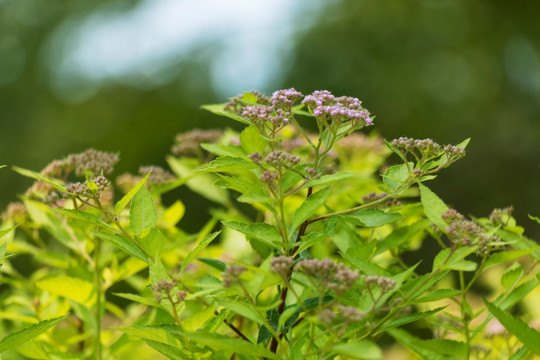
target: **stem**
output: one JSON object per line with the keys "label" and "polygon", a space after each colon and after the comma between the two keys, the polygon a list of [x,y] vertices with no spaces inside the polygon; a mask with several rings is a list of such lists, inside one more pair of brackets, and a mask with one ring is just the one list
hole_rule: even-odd
{"label": "stem", "polygon": [[96,327],[95,338],[96,336],[95,344],[95,348],[96,360],[102,360],[101,332],[102,314],[102,306],[103,308],[102,295],[103,297],[102,288],[101,275],[99,262],[99,258],[101,246],[101,239],[97,237],[95,238],[94,261],[94,286],[96,293],[96,302],[95,311]]}

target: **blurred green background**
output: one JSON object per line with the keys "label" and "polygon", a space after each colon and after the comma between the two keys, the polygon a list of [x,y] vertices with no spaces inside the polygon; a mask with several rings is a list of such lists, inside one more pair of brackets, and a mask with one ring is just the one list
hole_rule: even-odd
{"label": "blurred green background", "polygon": [[[430,186],[442,197],[465,214],[487,216],[493,207],[514,205],[519,222],[538,239],[540,228],[526,216],[540,214],[540,2],[432,0],[340,0],[256,1],[120,0],[116,1],[0,0],[0,164],[15,165],[40,171],[50,160],[91,147],[120,152],[122,160],[116,174],[126,171],[136,172],[139,165],[162,164],[177,132],[195,128],[235,126],[232,122],[199,110],[202,104],[220,102],[245,90],[256,89],[270,95],[274,90],[292,86],[306,94],[318,89],[328,89],[335,94],[359,97],[376,118],[375,130],[387,138],[406,136],[421,138],[430,137],[441,143],[457,143],[471,136],[467,157],[443,172]],[[0,207],[4,207],[31,183],[10,170],[0,170]],[[197,226],[198,211],[204,211],[200,197],[182,198],[188,208],[185,226]]]}

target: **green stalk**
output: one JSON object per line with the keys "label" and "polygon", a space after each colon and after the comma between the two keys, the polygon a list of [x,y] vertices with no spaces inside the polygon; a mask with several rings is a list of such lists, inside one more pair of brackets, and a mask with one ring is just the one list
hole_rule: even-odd
{"label": "green stalk", "polygon": [[97,237],[95,238],[94,261],[94,288],[96,292],[95,318],[96,322],[95,341],[95,360],[102,360],[101,332],[103,299],[101,275],[101,269],[99,263],[100,252],[101,246],[101,239]]}

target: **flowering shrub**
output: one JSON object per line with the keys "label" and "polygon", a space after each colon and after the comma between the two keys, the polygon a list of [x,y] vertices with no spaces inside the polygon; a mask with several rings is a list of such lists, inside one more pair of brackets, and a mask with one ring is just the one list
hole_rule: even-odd
{"label": "flowering shrub", "polygon": [[[441,171],[464,157],[468,140],[456,145],[440,145],[429,139],[419,140],[404,138],[383,142],[379,137],[363,135],[357,131],[374,124],[374,118],[355,97],[336,97],[326,90],[305,96],[292,88],[267,97],[255,92],[244,93],[226,104],[203,107],[247,126],[239,135],[231,130],[197,130],[178,135],[167,159],[171,171],[155,166],[142,166],[137,175],[125,174],[110,178],[119,155],[91,149],[53,162],[39,173],[17,167],[13,170],[36,180],[19,202],[10,204],[2,215],[0,258],[2,262],[1,330],[9,334],[0,341],[0,351],[14,359],[155,359],[158,354],[170,359],[381,359],[398,348],[425,359],[526,359],[540,354],[540,333],[528,324],[533,318],[512,314],[515,309],[528,309],[527,294],[538,293],[540,248],[515,224],[511,208],[495,209],[488,218],[468,218],[451,208],[425,185]],[[181,200],[165,205],[161,196],[181,185],[217,204],[207,224],[196,234],[185,233],[177,225],[187,210]],[[432,247],[430,243],[440,247],[434,255],[414,250]],[[399,163],[391,166],[383,165],[392,152]]]}

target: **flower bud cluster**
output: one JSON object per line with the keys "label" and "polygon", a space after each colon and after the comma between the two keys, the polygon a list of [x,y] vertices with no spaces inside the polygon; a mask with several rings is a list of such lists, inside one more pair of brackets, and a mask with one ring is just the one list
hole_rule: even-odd
{"label": "flower bud cluster", "polygon": [[72,164],[65,159],[63,160],[54,160],[48,164],[46,166],[40,173],[42,175],[48,178],[61,178],[68,175],[72,169]]}
{"label": "flower bud cluster", "polygon": [[306,173],[308,179],[318,178],[319,176],[317,170],[313,168],[307,167],[304,169]]}
{"label": "flower bud cluster", "polygon": [[331,308],[327,308],[320,312],[319,316],[319,320],[327,325],[331,325],[337,321],[335,320],[339,320],[340,324],[346,325],[355,323],[360,321],[364,318],[365,314],[359,311],[357,308],[341,304],[337,304],[334,312]]}
{"label": "flower bud cluster", "polygon": [[316,117],[329,117],[334,121],[341,122],[349,120],[358,121],[362,121],[357,125],[372,125],[373,121],[368,111],[361,106],[361,102],[357,98],[341,96],[343,97],[336,97],[326,90],[316,91],[312,94],[305,97],[302,103],[307,105],[313,112]]}
{"label": "flower bud cluster", "polygon": [[249,155],[248,156],[249,159],[256,163],[260,163],[263,158],[263,156],[258,152],[256,152]]}
{"label": "flower bud cluster", "polygon": [[277,180],[278,176],[278,174],[274,172],[266,171],[260,176],[260,180],[265,183],[270,184],[271,184]]}
{"label": "flower bud cluster", "polygon": [[491,222],[494,226],[503,226],[507,225],[513,211],[513,208],[514,207],[510,206],[505,208],[499,209],[494,209],[491,213],[489,217],[489,218]]}
{"label": "flower bud cluster", "polygon": [[148,178],[147,182],[151,185],[164,185],[169,183],[175,180],[177,178],[173,174],[166,170],[161,167],[153,165],[145,166],[139,168],[139,172],[141,175],[145,175],[151,172],[150,176]]}
{"label": "flower bud cluster", "polygon": [[209,129],[205,130],[201,129],[195,129],[182,133],[176,134],[175,142],[170,151],[176,156],[202,156],[202,150],[199,145],[202,143],[216,143],[222,136],[224,131],[217,129]]}
{"label": "flower bud cluster", "polygon": [[495,247],[496,248],[500,246],[504,246],[502,240],[499,236],[493,235],[488,237],[488,236],[484,234],[480,234],[477,243],[478,249],[476,250],[476,254],[482,257],[487,257]]}
{"label": "flower bud cluster", "polygon": [[472,244],[474,240],[478,238],[483,232],[483,228],[475,222],[467,220],[458,220],[451,223],[445,228],[445,232],[451,242],[457,246],[468,246]]}
{"label": "flower bud cluster", "polygon": [[441,214],[441,216],[445,222],[449,224],[454,222],[456,221],[463,220],[464,218],[464,216],[460,213],[458,212],[454,209],[450,209],[445,212],[446,213]]}
{"label": "flower bud cluster", "polygon": [[306,259],[297,263],[296,267],[305,273],[319,280],[321,286],[327,289],[332,290],[339,294],[342,294],[352,287],[359,276],[358,271],[354,271],[342,264],[337,264],[333,261],[329,259],[317,260],[319,259]]}
{"label": "flower bud cluster", "polygon": [[393,147],[411,152],[414,152],[416,148],[421,154],[425,154],[428,156],[434,156],[439,154],[442,148],[439,144],[435,143],[432,139],[425,139],[421,140],[405,137],[401,137],[397,139],[394,139],[391,143]]}
{"label": "flower bud cluster", "polygon": [[22,202],[10,202],[7,206],[1,217],[4,221],[11,220],[16,223],[20,223],[24,222],[27,216],[27,210],[25,204]]}
{"label": "flower bud cluster", "polygon": [[[162,300],[164,293],[166,296],[170,296],[171,291],[177,286],[177,282],[174,278],[170,281],[163,279],[151,287],[155,298],[158,302]],[[182,301],[185,297],[186,293],[182,291],[177,292],[178,301]]]}
{"label": "flower bud cluster", "polygon": [[99,151],[91,148],[81,153],[69,155],[66,161],[75,169],[75,174],[78,176],[85,176],[88,172],[92,174],[109,174],[113,172],[114,166],[120,159],[116,153]]}
{"label": "flower bud cluster", "polygon": [[[225,105],[224,110],[238,114],[242,114],[241,113],[245,104],[239,100],[244,99],[245,94],[240,94],[234,98],[229,102]],[[248,93],[256,97],[257,100],[256,103],[262,105],[271,105],[271,100],[267,97],[256,91],[252,90],[248,92]]]}
{"label": "flower bud cluster", "polygon": [[362,197],[362,201],[365,203],[370,203],[379,200],[388,196],[388,194],[384,192],[380,193],[371,192]]}
{"label": "flower bud cluster", "polygon": [[266,156],[265,161],[270,164],[277,168],[281,166],[287,167],[296,165],[301,161],[300,157],[293,155],[287,153],[287,152],[280,150],[276,150],[271,152]]}
{"label": "flower bud cluster", "polygon": [[230,287],[236,283],[240,283],[240,278],[239,278],[242,273],[246,271],[246,267],[234,264],[227,267],[227,268],[222,274],[222,279],[223,277],[222,283],[223,287]]}
{"label": "flower bud cluster", "polygon": [[288,122],[288,118],[292,116],[290,112],[277,108],[277,109],[272,106],[247,105],[243,109],[241,115],[260,127],[264,127],[264,122],[269,121],[274,127],[275,130]]}
{"label": "flower bud cluster", "polygon": [[274,92],[271,99],[273,107],[280,108],[290,110],[293,104],[304,95],[293,88],[289,89],[279,90]]}
{"label": "flower bud cluster", "polygon": [[274,258],[270,261],[271,267],[271,271],[280,275],[282,278],[287,279],[293,266],[293,259],[290,257],[284,256],[281,256]]}
{"label": "flower bud cluster", "polygon": [[368,286],[375,285],[379,287],[383,293],[385,293],[389,291],[396,285],[396,281],[390,278],[378,276],[366,276],[365,279],[366,286]]}
{"label": "flower bud cluster", "polygon": [[82,183],[80,182],[67,184],[66,189],[67,193],[66,196],[68,197],[72,196],[83,197],[96,197],[98,194],[103,192],[106,188],[106,187],[110,185],[110,181],[105,177],[101,175],[91,180],[97,187],[97,191],[91,190],[86,182]]}

